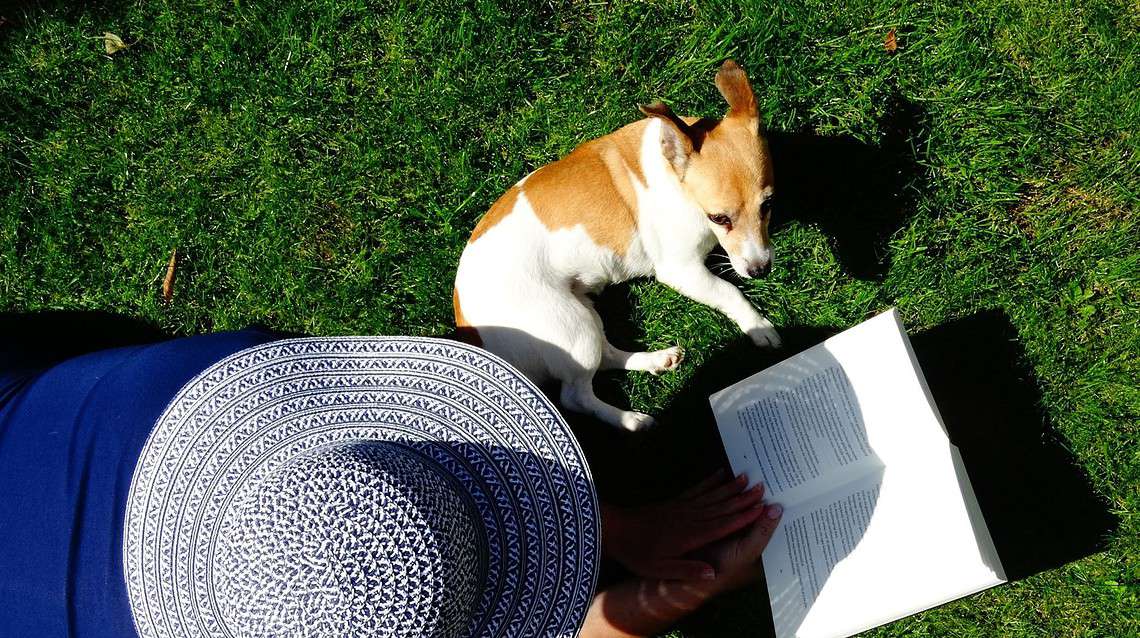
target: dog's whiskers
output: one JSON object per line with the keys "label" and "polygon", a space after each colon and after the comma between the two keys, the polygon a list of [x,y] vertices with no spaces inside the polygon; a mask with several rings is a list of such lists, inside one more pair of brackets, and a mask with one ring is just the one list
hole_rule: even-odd
{"label": "dog's whiskers", "polygon": [[745,289],[744,292],[746,297],[751,300],[757,302],[761,301],[761,296],[760,291],[755,290],[751,289]]}

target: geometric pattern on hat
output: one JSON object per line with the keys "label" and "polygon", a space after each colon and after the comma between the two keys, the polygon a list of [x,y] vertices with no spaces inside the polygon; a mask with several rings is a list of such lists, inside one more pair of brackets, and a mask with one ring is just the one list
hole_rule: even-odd
{"label": "geometric pattern on hat", "polygon": [[[460,636],[576,636],[593,596],[599,560],[600,517],[592,480],[582,452],[570,430],[547,399],[527,378],[487,351],[452,341],[402,336],[286,339],[255,347],[222,360],[186,384],[153,428],[136,466],[128,498],[123,539],[124,572],[136,628],[141,638],[240,637],[238,630],[223,618],[234,611],[219,599],[220,545],[228,514],[241,505],[241,494],[259,485],[283,466],[318,449],[362,442],[390,442],[414,451],[452,477],[483,524],[479,546],[483,575]],[[401,615],[416,616],[416,605],[431,605],[431,596],[409,599]]]}
{"label": "geometric pattern on hat", "polygon": [[354,636],[457,636],[466,628],[473,602],[483,584],[482,522],[465,489],[435,462],[396,442],[351,441],[315,449],[277,468],[260,484],[248,483],[223,520],[214,572],[215,588],[223,622],[237,635],[261,638],[279,638],[284,635]]}

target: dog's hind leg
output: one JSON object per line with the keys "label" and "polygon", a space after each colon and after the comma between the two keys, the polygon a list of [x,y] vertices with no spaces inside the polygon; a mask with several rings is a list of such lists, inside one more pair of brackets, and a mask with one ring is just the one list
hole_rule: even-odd
{"label": "dog's hind leg", "polygon": [[621,369],[633,371],[644,371],[656,375],[676,369],[683,360],[684,353],[681,347],[677,346],[649,352],[628,352],[621,350],[606,342],[604,342],[600,369]]}
{"label": "dog's hind leg", "polygon": [[603,421],[630,431],[637,431],[651,427],[655,423],[654,418],[646,414],[633,411],[622,410],[603,401],[597,397],[592,386],[592,378],[586,377],[582,377],[567,381],[563,381],[560,398],[562,405],[568,409],[589,414]]}
{"label": "dog's hind leg", "polygon": [[684,353],[681,347],[677,346],[649,352],[628,352],[611,345],[604,335],[604,326],[600,315],[588,297],[580,296],[579,300],[589,313],[597,332],[602,348],[599,369],[607,370],[616,369],[649,372],[654,375],[676,369],[683,360]]}
{"label": "dog's hind leg", "polygon": [[560,330],[547,332],[548,341],[543,357],[550,375],[562,382],[560,401],[564,408],[591,415],[605,422],[630,431],[642,430],[654,424],[653,418],[646,414],[621,409],[605,402],[596,396],[593,387],[593,377],[612,349],[606,341],[600,318],[587,297],[577,295],[557,296],[550,306],[558,310],[548,317],[547,326],[561,326]]}

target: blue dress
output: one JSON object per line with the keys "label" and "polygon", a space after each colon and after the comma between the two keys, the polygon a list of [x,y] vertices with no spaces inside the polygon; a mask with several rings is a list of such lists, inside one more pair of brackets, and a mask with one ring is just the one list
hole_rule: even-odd
{"label": "blue dress", "polygon": [[124,509],[136,460],[154,423],[181,387],[213,363],[240,350],[280,338],[269,331],[249,330],[177,339],[149,345],[123,347],[77,356],[42,369],[24,369],[0,355],[0,637],[28,637],[135,638],[135,634],[122,569],[121,545]]}

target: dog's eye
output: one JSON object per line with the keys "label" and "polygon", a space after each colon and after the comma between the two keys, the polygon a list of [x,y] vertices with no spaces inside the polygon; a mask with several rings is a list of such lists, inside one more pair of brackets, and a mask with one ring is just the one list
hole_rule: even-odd
{"label": "dog's eye", "polygon": [[716,215],[709,215],[708,217],[710,221],[718,225],[724,226],[728,226],[731,224],[731,220],[729,216],[722,214],[718,214]]}
{"label": "dog's eye", "polygon": [[762,217],[766,218],[771,216],[774,204],[774,197],[770,197],[762,202],[760,210]]}

